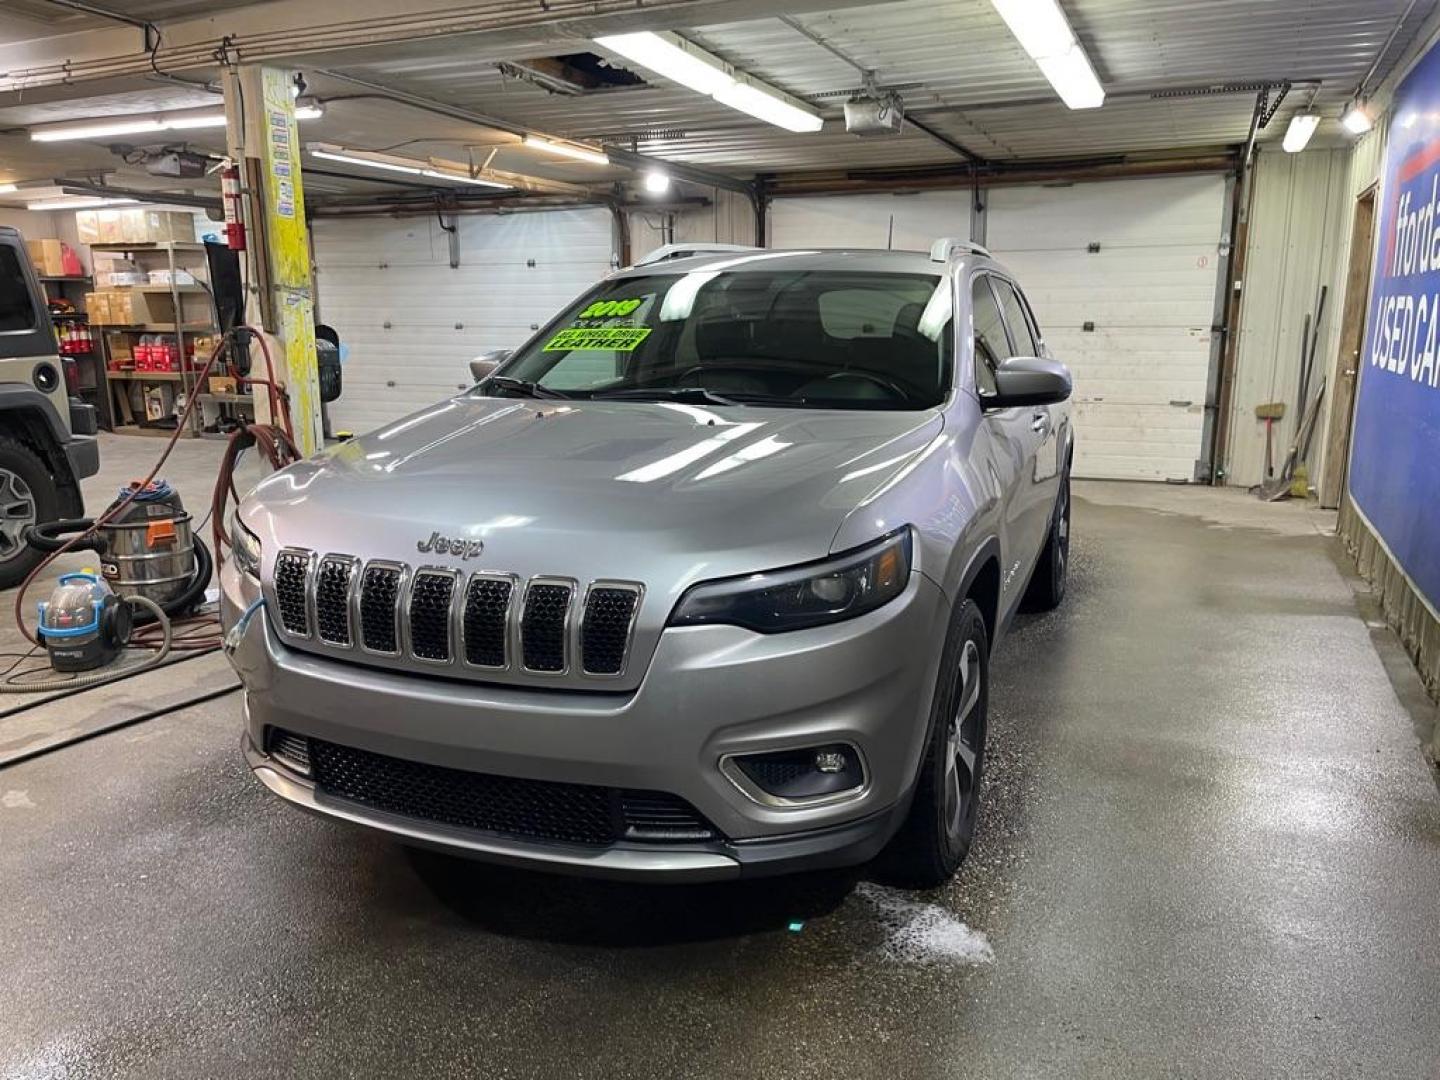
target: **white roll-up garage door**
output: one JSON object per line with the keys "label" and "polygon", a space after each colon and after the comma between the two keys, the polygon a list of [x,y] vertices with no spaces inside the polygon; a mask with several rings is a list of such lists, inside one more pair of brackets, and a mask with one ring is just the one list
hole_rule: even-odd
{"label": "white roll-up garage door", "polygon": [[334,429],[365,432],[469,385],[468,361],[485,350],[517,347],[540,325],[609,271],[612,247],[611,214],[602,208],[458,218],[459,266],[451,269],[449,238],[434,218],[319,220],[313,224],[321,321],[333,326],[349,349],[343,370],[342,397],[329,407]]}
{"label": "white roll-up garage door", "polygon": [[[993,253],[1015,273],[1036,311],[1049,346],[1074,372],[1078,476],[1154,480],[1192,480],[1201,445],[1225,204],[1225,180],[1219,175],[1099,181],[1065,187],[1006,187],[986,192],[986,240]],[[873,195],[775,200],[771,214],[773,246],[871,247],[925,250],[935,237],[969,235],[970,193],[955,191],[909,195]]]}

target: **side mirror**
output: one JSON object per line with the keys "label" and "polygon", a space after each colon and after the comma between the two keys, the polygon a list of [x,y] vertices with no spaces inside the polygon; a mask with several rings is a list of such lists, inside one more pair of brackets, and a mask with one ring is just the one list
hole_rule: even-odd
{"label": "side mirror", "polygon": [[1002,362],[995,371],[997,392],[982,399],[984,406],[989,409],[1045,405],[1062,402],[1071,397],[1072,381],[1068,368],[1054,360],[1032,357],[1012,357]]}
{"label": "side mirror", "polygon": [[482,354],[469,362],[469,368],[472,378],[477,382],[481,381],[486,378],[503,362],[511,356],[511,350],[505,349],[492,350]]}

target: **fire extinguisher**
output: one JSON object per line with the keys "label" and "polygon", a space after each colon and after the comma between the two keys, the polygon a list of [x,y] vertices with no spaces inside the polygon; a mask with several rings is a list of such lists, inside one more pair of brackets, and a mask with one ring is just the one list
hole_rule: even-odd
{"label": "fire extinguisher", "polygon": [[238,166],[232,164],[224,168],[221,173],[226,238],[228,247],[236,251],[246,250],[246,237],[241,208],[240,174]]}

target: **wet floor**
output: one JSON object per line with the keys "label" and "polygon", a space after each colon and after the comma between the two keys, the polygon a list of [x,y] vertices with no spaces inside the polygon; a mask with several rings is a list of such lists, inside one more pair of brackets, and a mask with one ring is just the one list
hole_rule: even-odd
{"label": "wet floor", "polygon": [[995,657],[987,797],[977,847],[956,883],[935,894],[898,894],[855,873],[722,886],[656,888],[546,877],[419,854],[275,803],[242,769],[234,696],[88,741],[0,773],[0,1077],[176,1076],[801,1077],[1435,1077],[1440,1055],[1440,795],[1420,748],[1432,714],[1387,633],[1367,625],[1314,517],[1296,506],[1262,510],[1232,493],[1078,484],[1071,594],[1060,612],[1020,622]]}

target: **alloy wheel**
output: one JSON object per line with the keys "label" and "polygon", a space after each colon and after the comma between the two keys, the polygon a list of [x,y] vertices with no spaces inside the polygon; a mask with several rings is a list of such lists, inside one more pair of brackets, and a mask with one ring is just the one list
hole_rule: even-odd
{"label": "alloy wheel", "polygon": [[16,557],[27,549],[26,530],[37,522],[37,512],[35,499],[27,484],[14,472],[0,467],[0,561],[7,561]]}
{"label": "alloy wheel", "polygon": [[977,765],[983,736],[981,711],[979,707],[981,668],[978,648],[974,640],[966,640],[962,651],[958,674],[957,704],[950,722],[945,750],[944,807],[946,830],[953,839],[961,836],[975,796]]}

